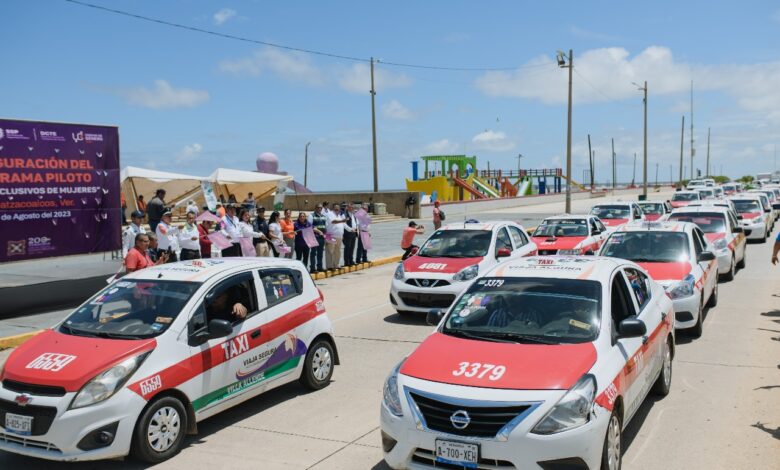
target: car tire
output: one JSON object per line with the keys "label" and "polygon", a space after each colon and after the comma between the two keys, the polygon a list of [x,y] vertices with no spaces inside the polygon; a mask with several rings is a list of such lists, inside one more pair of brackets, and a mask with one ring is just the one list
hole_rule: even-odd
{"label": "car tire", "polygon": [[736,257],[732,256],[731,261],[730,268],[728,272],[723,275],[723,280],[727,281],[731,281],[733,280],[735,276],[736,266],[735,258]]}
{"label": "car tire", "polygon": [[716,283],[710,296],[708,300],[707,306],[710,308],[716,307],[718,303],[718,284]]}
{"label": "car tire", "polygon": [[736,267],[741,270],[743,270],[746,266],[746,259],[747,255],[746,252],[746,248],[745,251],[741,260],[737,263]]}
{"label": "car tire", "polygon": [[335,355],[332,345],[327,340],[321,339],[314,342],[310,347],[305,359],[302,374],[301,372],[300,382],[304,387],[310,390],[319,390],[329,385],[333,372]]}
{"label": "car tire", "polygon": [[656,381],[653,386],[652,392],[659,396],[665,396],[669,394],[671,388],[672,372],[672,338],[668,338],[664,348],[663,357],[662,368]]}
{"label": "car tire", "polygon": [[698,312],[697,317],[697,323],[692,327],[689,330],[690,335],[695,338],[699,338],[703,332],[703,319],[704,301],[703,294],[700,300]]}
{"label": "car tire", "polygon": [[162,462],[174,456],[181,450],[188,427],[188,416],[185,406],[178,398],[171,396],[165,396],[150,403],[139,417],[134,430],[131,446],[131,455],[138,460],[154,464]]}
{"label": "car tire", "polygon": [[602,451],[601,470],[620,470],[622,466],[622,424],[617,409],[613,409],[608,425]]}

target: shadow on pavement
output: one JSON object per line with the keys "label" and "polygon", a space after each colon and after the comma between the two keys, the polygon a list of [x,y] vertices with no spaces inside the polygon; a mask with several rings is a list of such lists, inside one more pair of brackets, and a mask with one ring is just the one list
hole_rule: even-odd
{"label": "shadow on pavement", "polygon": [[763,312],[760,314],[761,316],[770,317],[776,317],[780,318],[780,310],[774,309],[776,310],[766,311],[768,312]]}
{"label": "shadow on pavement", "polygon": [[760,422],[758,422],[750,426],[756,428],[769,434],[774,438],[780,440],[780,427],[773,429],[768,427],[764,424]]}
{"label": "shadow on pavement", "polygon": [[387,463],[383,460],[371,467],[371,470],[391,470],[391,468],[386,464]]}
{"label": "shadow on pavement", "polygon": [[651,392],[645,399],[642,404],[625,429],[623,433],[623,455],[628,450],[639,433],[645,420],[655,404],[664,398],[653,394]]}
{"label": "shadow on pavement", "polygon": [[397,313],[386,316],[383,320],[388,323],[396,324],[409,325],[426,325],[426,313],[415,313],[417,312],[405,315],[401,315]]}

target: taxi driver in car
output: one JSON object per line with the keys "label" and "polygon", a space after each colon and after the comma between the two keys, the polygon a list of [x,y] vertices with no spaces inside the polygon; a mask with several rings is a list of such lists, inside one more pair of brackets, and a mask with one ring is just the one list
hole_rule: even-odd
{"label": "taxi driver in car", "polygon": [[219,319],[232,322],[242,320],[246,318],[248,311],[246,305],[246,295],[242,295],[243,290],[238,286],[233,286],[218,293],[207,306],[207,314],[209,319]]}

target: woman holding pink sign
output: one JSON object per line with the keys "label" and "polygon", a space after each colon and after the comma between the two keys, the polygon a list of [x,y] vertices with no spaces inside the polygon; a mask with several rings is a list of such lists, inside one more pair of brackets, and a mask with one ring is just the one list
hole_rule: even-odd
{"label": "woman holding pink sign", "polygon": [[282,236],[282,229],[279,221],[280,215],[278,211],[273,211],[269,218],[269,235],[272,246],[274,252],[274,256],[278,257],[281,253],[282,257],[291,251],[285,243]]}
{"label": "woman holding pink sign", "polygon": [[302,262],[306,267],[308,265],[310,249],[318,246],[319,245],[315,237],[315,233],[319,233],[321,236],[321,232],[313,227],[312,223],[308,221],[306,213],[300,212],[297,219],[294,224],[295,236],[295,251],[296,259]]}

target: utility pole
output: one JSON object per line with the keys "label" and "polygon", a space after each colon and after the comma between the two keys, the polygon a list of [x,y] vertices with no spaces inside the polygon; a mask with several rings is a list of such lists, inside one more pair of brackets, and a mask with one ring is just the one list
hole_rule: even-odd
{"label": "utility pole", "polygon": [[616,188],[616,156],[614,148],[614,138],[611,139],[612,153],[612,177],[613,193]]}
{"label": "utility pole", "polygon": [[693,80],[691,80],[690,106],[691,119],[690,126],[690,174],[691,178],[689,179],[694,179],[694,166],[693,161],[695,154],[694,142],[693,111]]}
{"label": "utility pole", "polygon": [[706,164],[706,177],[709,178],[710,176],[710,128],[708,127],[707,149]]}
{"label": "utility pole", "polygon": [[644,85],[643,87],[634,82],[633,84],[641,91],[644,93],[643,99],[644,111],[644,138],[643,177],[643,196],[646,200],[647,194],[647,81],[644,81]]}
{"label": "utility pole", "polygon": [[591,141],[590,134],[588,134],[588,146],[589,156],[590,178],[590,182],[591,192],[594,188],[593,161],[593,152],[591,148]]}
{"label": "utility pole", "polygon": [[519,179],[521,170],[521,165],[520,161],[523,156],[522,154],[518,154],[517,159],[518,163],[517,164],[517,176]]}
{"label": "utility pole", "polygon": [[685,130],[684,121],[684,115],[682,116],[681,139],[680,153],[679,172],[679,188],[682,188],[683,177],[684,175],[684,164],[683,160],[684,144],[684,128]]}
{"label": "utility pole", "polygon": [[373,155],[373,191],[378,193],[378,180],[377,157],[376,121],[375,116],[375,97],[376,93],[374,79],[374,59],[372,56],[370,64],[371,86],[371,101],[372,123],[372,133]]}
{"label": "utility pole", "polygon": [[655,185],[657,188],[658,184],[658,177],[659,163],[656,163],[656,168],[655,181]]}
{"label": "utility pole", "polygon": [[670,185],[672,185],[674,184],[673,171],[673,165],[670,164]]}
{"label": "utility pole", "polygon": [[571,158],[572,136],[572,85],[573,63],[573,50],[570,48],[568,58],[568,66],[566,63],[566,55],[562,52],[558,50],[557,58],[559,67],[569,69],[568,78],[568,115],[567,138],[567,150],[566,173],[567,184],[566,185],[565,212],[571,214],[571,187],[572,183],[571,174],[571,167],[572,163]]}
{"label": "utility pole", "polygon": [[307,179],[308,159],[308,149],[311,143],[312,142],[308,142],[305,146],[305,158],[304,179],[304,186],[308,188]]}
{"label": "utility pole", "polygon": [[634,154],[634,160],[633,167],[632,180],[631,185],[634,186],[635,184],[635,180],[636,162],[636,158],[637,156],[635,152]]}

